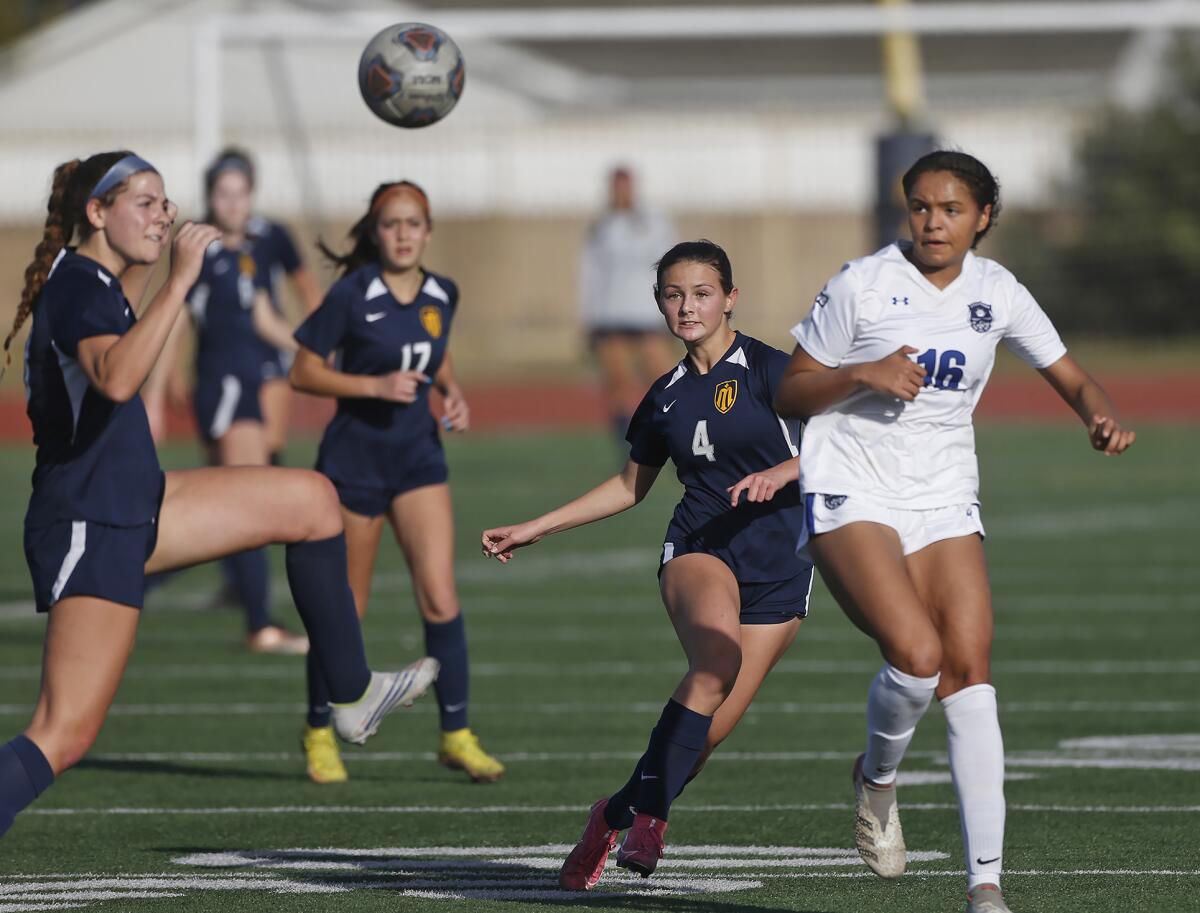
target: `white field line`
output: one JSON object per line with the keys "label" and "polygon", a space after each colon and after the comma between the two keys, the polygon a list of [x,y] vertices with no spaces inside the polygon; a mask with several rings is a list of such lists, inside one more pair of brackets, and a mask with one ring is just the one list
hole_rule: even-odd
{"label": "white field line", "polygon": [[[997,674],[1046,675],[1078,677],[1124,675],[1177,675],[1200,674],[1200,659],[1185,658],[1170,660],[1074,660],[1070,659],[1006,660],[993,663],[992,668]],[[472,677],[535,678],[568,678],[665,673],[679,673],[683,667],[682,662],[653,660],[643,661],[618,660],[583,662],[514,661],[477,661],[471,665]],[[277,664],[190,664],[168,665],[135,664],[123,676],[129,680],[293,680],[302,673],[299,662],[285,662]],[[879,660],[784,658],[772,671],[773,675],[868,675],[879,671]],[[40,676],[42,667],[33,663],[0,668],[0,680],[36,681]]]}
{"label": "white field line", "polygon": [[[1200,701],[1020,701],[1000,704],[1001,713],[1005,715],[1054,713],[1059,714],[1115,714],[1126,713],[1193,714],[1200,710]],[[109,710],[109,717],[212,716],[224,717],[231,716],[302,715],[306,708],[302,703],[237,703],[116,704]],[[662,710],[660,702],[603,703],[572,702],[550,703],[503,703],[472,702],[472,710],[484,714],[505,714],[557,716],[579,714],[655,714]],[[863,704],[854,702],[838,703],[764,702],[751,704],[747,715],[782,715],[787,716],[838,715],[859,716],[865,713]],[[34,708],[26,704],[0,704],[0,716],[28,716]],[[437,708],[431,703],[424,703],[405,710],[409,714],[434,714]]]}
{"label": "white field line", "polygon": [[[436,806],[432,805],[390,806],[296,805],[292,806],[208,807],[131,807],[31,808],[22,813],[27,815],[62,816],[228,816],[332,814],[339,815],[423,815],[554,814],[558,813],[581,814],[588,809],[583,805],[552,805]],[[1008,811],[1093,814],[1200,814],[1200,805],[1146,806],[1008,804]],[[737,813],[837,811],[842,813],[850,803],[755,804],[735,805],[681,805],[678,810],[692,813]],[[953,803],[906,803],[902,807],[907,811],[956,811],[959,807]]]}
{"label": "white field line", "polygon": [[[279,752],[145,752],[141,753],[102,753],[87,756],[87,760],[105,764],[138,763],[226,763],[286,762],[299,763],[305,759],[301,753]],[[778,752],[739,752],[713,756],[709,761],[760,762],[784,762],[834,760],[840,763],[858,756],[854,753]],[[531,762],[632,761],[641,755],[634,752],[614,753],[547,753],[499,753],[499,759],[509,764]],[[437,754],[433,752],[358,752],[345,756],[352,763],[392,763],[436,760]],[[900,786],[910,787],[952,784],[951,773],[942,771],[901,771],[898,776]],[[1036,779],[1036,774],[1010,772],[1005,775],[1008,782]]]}

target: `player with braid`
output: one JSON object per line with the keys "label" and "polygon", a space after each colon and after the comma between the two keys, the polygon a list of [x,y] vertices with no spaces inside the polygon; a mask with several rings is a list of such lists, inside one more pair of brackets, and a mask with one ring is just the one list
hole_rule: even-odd
{"label": "player with braid", "polygon": [[[345,543],[335,491],[319,473],[266,467],[207,468],[163,473],[159,466],[139,391],[156,363],[218,229],[186,222],[170,240],[175,211],[156,168],[133,153],[118,150],[68,162],[56,168],[44,234],[27,271],[19,309],[5,351],[28,317],[33,319],[25,354],[28,409],[38,453],[23,538],[38,611],[48,613],[40,694],[29,728],[0,747],[0,835],[9,829],[17,815],[88,751],[103,724],[135,640],[147,574],[188,566],[273,542],[285,543],[288,582],[334,702],[333,725],[342,738],[360,744],[374,732],[384,714],[420,695],[437,675],[437,661],[422,659],[396,674],[370,672],[347,578]],[[139,315],[134,314],[152,267],[169,245],[172,249],[169,277]]]}

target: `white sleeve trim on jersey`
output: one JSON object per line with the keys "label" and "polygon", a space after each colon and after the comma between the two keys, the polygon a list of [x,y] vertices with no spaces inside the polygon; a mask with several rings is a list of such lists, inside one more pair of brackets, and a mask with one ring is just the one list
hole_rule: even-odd
{"label": "white sleeve trim on jersey", "polygon": [[388,288],[381,278],[375,277],[369,284],[364,297],[364,300],[368,301],[380,296],[388,294]]}
{"label": "white sleeve trim on jersey", "polygon": [[795,442],[799,437],[799,422],[795,420],[792,424],[795,428],[797,433],[794,436],[789,429],[789,423],[782,418],[777,416],[780,425],[784,435],[788,447],[793,457],[799,457],[799,450],[798,446]]}
{"label": "white sleeve trim on jersey", "polygon": [[423,286],[422,291],[430,296],[438,299],[448,305],[450,302],[450,297],[447,291],[431,276],[429,276]]}

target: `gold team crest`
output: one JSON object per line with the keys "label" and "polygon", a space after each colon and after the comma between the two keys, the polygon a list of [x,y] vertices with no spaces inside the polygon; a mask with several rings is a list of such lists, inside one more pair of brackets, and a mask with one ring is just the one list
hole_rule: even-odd
{"label": "gold team crest", "polygon": [[239,258],[239,271],[241,275],[249,277],[255,277],[257,270],[255,260],[251,254],[247,253],[242,253]]}
{"label": "gold team crest", "polygon": [[728,380],[718,384],[715,389],[714,402],[715,408],[722,414],[728,413],[733,407],[737,397],[737,380]]}
{"label": "gold team crest", "polygon": [[432,338],[437,339],[442,335],[443,329],[441,313],[439,308],[435,306],[423,306],[419,313],[419,317],[421,324],[426,331]]}

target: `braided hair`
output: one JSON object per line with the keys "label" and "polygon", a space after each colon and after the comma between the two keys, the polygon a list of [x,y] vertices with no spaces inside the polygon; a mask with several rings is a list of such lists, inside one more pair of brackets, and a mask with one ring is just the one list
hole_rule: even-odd
{"label": "braided hair", "polygon": [[[77,233],[79,241],[87,239],[95,230],[86,216],[86,208],[91,190],[114,164],[130,154],[126,149],[96,154],[85,160],[74,159],[59,165],[54,171],[42,238],[36,246],[32,260],[25,270],[23,290],[12,328],[4,340],[5,370],[11,363],[11,344],[32,311],[56,259]],[[99,197],[102,206],[110,206],[125,186],[124,180]]]}

